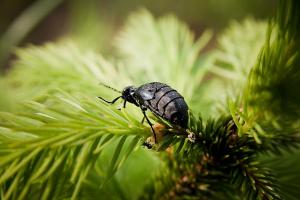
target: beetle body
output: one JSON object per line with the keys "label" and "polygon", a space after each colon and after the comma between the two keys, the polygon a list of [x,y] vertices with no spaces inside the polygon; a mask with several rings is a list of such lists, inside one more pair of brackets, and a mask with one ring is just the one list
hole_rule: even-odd
{"label": "beetle body", "polygon": [[145,112],[148,108],[154,115],[161,117],[169,122],[174,125],[178,125],[183,128],[187,128],[188,118],[188,107],[182,95],[181,95],[175,90],[166,84],[158,82],[153,82],[142,85],[139,87],[129,86],[124,88],[122,92],[117,91],[117,90],[105,85],[104,86],[108,87],[122,94],[122,95],[116,98],[110,102],[100,97],[99,98],[104,101],[111,104],[115,103],[121,97],[124,101],[123,107],[126,108],[126,101],[140,107],[144,115],[144,117],[150,125],[156,141],[155,132],[150,121],[146,116]]}
{"label": "beetle body", "polygon": [[184,99],[177,91],[173,89],[169,86],[165,84],[157,82],[148,83],[141,86],[136,89],[134,95],[137,100],[139,105],[142,105],[150,110],[154,114],[165,119],[174,125],[178,125],[184,128],[188,127],[187,126],[188,118],[188,107]]}

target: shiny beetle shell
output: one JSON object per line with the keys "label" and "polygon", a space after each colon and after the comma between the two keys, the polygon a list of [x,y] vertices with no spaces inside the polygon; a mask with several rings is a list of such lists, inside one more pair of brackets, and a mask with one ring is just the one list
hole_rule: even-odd
{"label": "shiny beetle shell", "polygon": [[109,86],[102,84],[104,86],[122,94],[111,101],[109,101],[101,97],[97,97],[105,102],[110,104],[114,104],[117,100],[121,98],[124,100],[123,107],[126,108],[126,101],[133,104],[140,108],[144,116],[142,123],[146,119],[152,130],[154,137],[154,141],[156,141],[156,136],[155,131],[151,122],[148,118],[145,112],[148,109],[157,116],[161,117],[165,119],[174,125],[178,125],[183,128],[187,128],[188,118],[188,107],[184,99],[177,91],[173,89],[169,86],[163,83],[153,82],[142,85],[137,88],[133,86],[129,86],[124,88],[122,92],[115,89]]}
{"label": "shiny beetle shell", "polygon": [[178,125],[184,128],[188,127],[187,126],[188,120],[188,107],[183,97],[175,90],[166,84],[157,82],[153,82],[142,85],[135,90],[134,95],[135,98],[138,102],[138,104],[142,105],[151,110],[154,114],[163,118],[175,125]]}

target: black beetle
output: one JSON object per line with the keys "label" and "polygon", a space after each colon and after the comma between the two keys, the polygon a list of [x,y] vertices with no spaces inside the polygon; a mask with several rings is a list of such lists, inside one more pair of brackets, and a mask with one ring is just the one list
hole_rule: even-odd
{"label": "black beetle", "polygon": [[187,128],[188,118],[188,107],[183,97],[175,90],[166,84],[158,82],[154,82],[150,83],[147,83],[139,87],[129,86],[124,88],[122,92],[103,84],[102,85],[122,94],[113,100],[109,102],[101,97],[97,97],[108,103],[113,104],[120,98],[124,99],[123,107],[126,108],[126,102],[131,103],[141,108],[144,116],[142,123],[146,119],[151,128],[154,135],[154,139],[156,142],[156,137],[155,132],[151,123],[145,113],[148,108],[154,115],[161,117],[166,120],[170,122],[171,124],[178,125],[183,128]]}

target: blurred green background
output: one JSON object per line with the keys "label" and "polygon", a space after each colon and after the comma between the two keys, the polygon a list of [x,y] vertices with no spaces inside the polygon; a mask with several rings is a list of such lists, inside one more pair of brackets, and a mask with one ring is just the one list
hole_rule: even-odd
{"label": "blurred green background", "polygon": [[[225,67],[238,66],[240,70],[233,69],[241,74],[232,73],[232,76],[245,79],[248,71],[253,66],[264,38],[265,24],[247,22],[243,25],[235,24],[235,28],[225,31],[224,37],[218,38],[229,25],[233,21],[243,22],[245,18],[251,17],[255,19],[267,21],[274,13],[277,0],[254,0],[250,1],[230,0],[205,0],[174,1],[169,0],[161,1],[131,0],[127,1],[115,0],[88,0],[84,1],[80,0],[65,1],[61,0],[39,0],[35,1],[25,0],[2,0],[0,4],[0,71],[4,72],[9,70],[15,60],[14,52],[17,47],[23,47],[33,43],[39,45],[50,41],[73,40],[78,45],[78,49],[91,50],[113,62],[117,57],[115,47],[115,37],[123,30],[125,22],[130,14],[142,8],[149,10],[154,16],[159,17],[168,14],[173,14],[188,25],[197,38],[207,29],[213,30],[213,37],[204,50],[214,49],[217,45],[217,40],[221,40],[221,46],[215,51],[216,63]],[[34,87],[41,88],[55,80],[57,85],[61,83],[65,85],[69,79],[69,86],[75,81],[88,93],[92,96],[100,95],[96,89],[98,81],[95,77],[89,76],[78,79],[78,70],[72,75],[73,64],[69,67],[69,61],[73,61],[80,66],[84,66],[84,60],[77,55],[77,48],[65,47],[61,44],[54,48],[46,47],[42,50],[38,48],[31,50],[21,52],[22,57],[26,64],[19,63],[19,67],[28,66],[40,51],[45,52],[44,57],[40,56],[33,65],[33,70],[24,75],[24,71],[20,71],[21,75],[14,74],[19,85],[24,77],[33,80],[24,85],[31,89],[26,91],[28,96],[34,91]],[[138,182],[133,178],[137,177],[143,181],[147,178],[147,174],[142,172],[160,168],[152,155],[145,158],[145,153],[139,152],[132,156],[125,166],[123,172],[134,168],[138,163],[149,168],[140,167],[130,171],[136,175],[129,176],[132,180],[125,180],[126,183]],[[211,96],[216,96],[213,98],[221,99],[220,94],[225,91],[224,82],[214,82],[206,87],[202,83],[201,87],[208,89],[199,92],[199,98],[195,97],[198,106],[204,116],[212,113],[210,109],[217,107]],[[8,102],[14,106],[13,101],[17,99],[24,99],[21,93],[23,89],[8,91],[12,88],[18,88],[13,79],[9,87],[0,88],[2,94],[0,98],[0,110],[8,110]],[[54,72],[55,68],[49,65],[51,57],[61,62],[61,72],[49,77],[50,72]],[[65,68],[71,74],[67,81],[58,82],[54,75],[65,76]],[[70,49],[74,51],[70,59],[66,54],[61,61],[57,55],[68,53]],[[34,66],[43,66],[43,73],[34,73]],[[277,168],[277,172],[285,172],[280,165],[271,163],[272,167]],[[228,53],[241,62],[233,63],[228,58]],[[223,70],[218,72],[215,68],[210,70],[218,75],[226,75]],[[120,179],[126,179],[122,171],[116,176]],[[205,81],[212,79],[212,74],[205,74]],[[234,80],[229,76],[226,82],[243,82]],[[123,188],[137,189],[129,183]],[[214,105],[210,107],[204,104],[208,102]],[[238,90],[242,88],[240,83],[239,87],[231,87]],[[240,43],[241,34],[245,43]],[[106,66],[102,63],[98,63],[102,68]],[[88,90],[90,85],[94,85],[92,90]],[[5,102],[5,92],[9,94]],[[249,33],[250,37],[246,37],[244,33]],[[293,162],[290,166],[299,166]],[[231,53],[231,46],[236,47]],[[298,179],[293,172],[293,179]],[[90,54],[82,54],[83,58]],[[90,61],[94,65],[94,59]],[[31,73],[31,77],[25,76]],[[97,94],[91,94],[96,90]],[[50,71],[46,72],[47,66]],[[50,57],[48,61],[44,58]],[[80,54],[85,51],[78,51]],[[228,49],[223,48],[228,45]],[[141,177],[141,173],[146,177]],[[142,27],[147,26],[143,23]],[[94,54],[88,59],[93,58]],[[225,60],[217,59],[220,57]],[[123,185],[124,181],[120,181]],[[286,188],[290,188],[288,184]]]}
{"label": "blurred green background", "polygon": [[[245,18],[251,16],[257,19],[265,19],[272,15],[277,2],[273,0],[267,0],[263,1],[259,0],[246,1],[232,0],[200,0],[178,1],[168,0],[162,1],[130,0],[126,1],[118,0],[88,0],[84,1],[78,0],[67,1],[59,0],[39,0],[35,1],[27,0],[2,0],[0,8],[0,60],[2,68],[8,68],[14,58],[12,54],[14,47],[30,44],[41,44],[46,42],[68,37],[74,40],[85,47],[99,51],[103,54],[110,55],[113,51],[112,39],[121,28],[129,13],[133,12],[140,8],[146,8],[156,16],[160,16],[170,13],[174,14],[180,19],[188,24],[196,36],[202,33],[204,29],[211,29],[216,33],[222,30],[230,21],[235,20],[240,21]],[[214,45],[213,39],[210,46]]]}

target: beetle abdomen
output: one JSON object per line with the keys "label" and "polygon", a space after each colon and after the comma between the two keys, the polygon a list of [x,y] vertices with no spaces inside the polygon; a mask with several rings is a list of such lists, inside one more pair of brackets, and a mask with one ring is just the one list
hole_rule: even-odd
{"label": "beetle abdomen", "polygon": [[178,125],[179,125],[184,128],[188,127],[187,126],[188,118],[188,109],[187,105],[182,97],[180,97],[178,98],[172,99],[171,101],[164,106],[164,112],[162,117],[168,120],[172,123]]}
{"label": "beetle abdomen", "polygon": [[188,107],[184,99],[177,91],[173,89],[169,86],[165,84],[156,82],[152,83],[148,83],[138,88],[137,92],[141,97],[144,101],[145,106],[151,110],[154,114],[159,116],[167,120],[173,124],[178,125],[184,128],[188,127],[187,126],[188,118]]}

